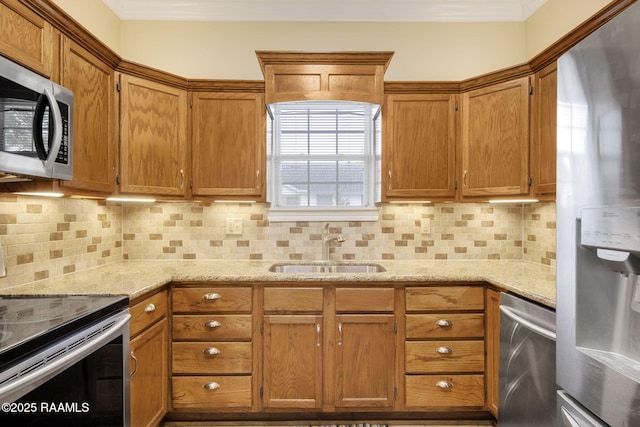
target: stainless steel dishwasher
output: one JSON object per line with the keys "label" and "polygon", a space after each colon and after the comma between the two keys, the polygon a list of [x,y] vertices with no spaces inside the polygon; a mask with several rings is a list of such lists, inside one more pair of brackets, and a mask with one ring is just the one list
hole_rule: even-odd
{"label": "stainless steel dishwasher", "polygon": [[555,311],[507,293],[502,293],[500,305],[500,350],[498,427],[543,427],[556,425],[556,356]]}

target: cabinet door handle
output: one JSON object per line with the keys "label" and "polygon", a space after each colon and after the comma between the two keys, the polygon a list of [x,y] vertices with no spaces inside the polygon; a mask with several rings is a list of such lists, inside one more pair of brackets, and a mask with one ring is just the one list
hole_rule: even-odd
{"label": "cabinet door handle", "polygon": [[440,354],[452,354],[453,352],[453,351],[450,347],[444,346],[440,346],[442,347],[438,347],[436,351]]}
{"label": "cabinet door handle", "polygon": [[463,175],[463,188],[467,188],[467,180],[468,170],[464,170]]}
{"label": "cabinet door handle", "polygon": [[257,169],[256,172],[256,187],[258,192],[262,191],[261,190],[262,185],[261,184],[260,173],[261,175],[260,169]]}
{"label": "cabinet door handle", "polygon": [[131,358],[134,362],[134,368],[132,372],[130,374],[130,378],[133,378],[136,373],[137,373],[138,367],[138,360],[135,355],[133,351],[131,351],[130,354]]}
{"label": "cabinet door handle", "polygon": [[148,313],[154,312],[156,310],[156,306],[152,303],[150,303],[145,309],[144,311]]}
{"label": "cabinet door handle", "polygon": [[392,172],[390,169],[388,172],[388,186],[387,186],[389,191],[392,190]]}
{"label": "cabinet door handle", "polygon": [[214,320],[211,321],[207,322],[206,321],[205,326],[211,329],[214,329],[219,327],[223,325],[218,321]]}
{"label": "cabinet door handle", "polygon": [[216,382],[211,382],[203,385],[203,388],[207,390],[215,390],[220,388],[221,386]]}
{"label": "cabinet door handle", "polygon": [[221,299],[221,295],[217,293],[208,293],[203,295],[203,299],[206,300],[214,300]]}
{"label": "cabinet door handle", "polygon": [[454,384],[449,381],[440,381],[436,383],[436,386],[443,389],[448,389],[453,388]]}
{"label": "cabinet door handle", "polygon": [[179,187],[180,190],[184,189],[185,179],[185,173],[183,169],[180,169],[179,174],[180,172],[181,181]]}
{"label": "cabinet door handle", "polygon": [[208,356],[213,356],[218,355],[221,353],[219,349],[214,347],[210,347],[203,350],[203,353]]}
{"label": "cabinet door handle", "polygon": [[449,320],[445,319],[440,319],[436,321],[437,326],[444,328],[447,327],[451,327],[453,323]]}
{"label": "cabinet door handle", "polygon": [[319,324],[316,325],[317,337],[317,347],[320,347],[321,345],[321,325]]}
{"label": "cabinet door handle", "polygon": [[342,323],[339,323],[338,326],[339,336],[338,341],[338,345],[341,346],[342,344],[343,327]]}

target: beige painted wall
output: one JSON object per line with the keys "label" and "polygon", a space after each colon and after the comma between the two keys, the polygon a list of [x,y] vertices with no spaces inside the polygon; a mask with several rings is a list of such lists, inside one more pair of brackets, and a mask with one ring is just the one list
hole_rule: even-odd
{"label": "beige painted wall", "polygon": [[530,59],[561,38],[566,34],[609,4],[611,0],[548,0],[541,8],[526,21],[526,57]]}
{"label": "beige painted wall", "polygon": [[190,78],[235,79],[261,80],[262,76],[255,55],[255,50],[297,50],[320,51],[359,50],[390,50],[396,52],[385,77],[387,81],[410,80],[460,80],[525,62],[608,4],[610,0],[550,0],[526,22],[489,23],[291,23],[121,21],[99,0],[53,0],[61,7],[124,58]]}
{"label": "beige painted wall", "polygon": [[121,54],[120,48],[121,44],[121,21],[117,15],[100,0],[53,0],[53,2],[63,9],[68,14],[82,25],[95,36],[117,53]]}

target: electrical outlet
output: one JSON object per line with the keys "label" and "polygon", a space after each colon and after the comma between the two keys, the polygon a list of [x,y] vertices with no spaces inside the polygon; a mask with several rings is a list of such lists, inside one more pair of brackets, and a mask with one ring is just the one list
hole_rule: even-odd
{"label": "electrical outlet", "polygon": [[424,234],[430,234],[431,232],[431,226],[430,222],[431,220],[427,218],[423,218],[422,220],[421,218],[421,233]]}
{"label": "electrical outlet", "polygon": [[243,231],[243,225],[242,218],[227,218],[226,221],[226,234],[231,235],[241,235]]}

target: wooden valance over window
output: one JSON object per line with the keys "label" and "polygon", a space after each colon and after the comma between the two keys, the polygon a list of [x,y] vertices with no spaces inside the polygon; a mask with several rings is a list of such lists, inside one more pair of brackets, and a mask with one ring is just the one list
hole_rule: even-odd
{"label": "wooden valance over window", "polygon": [[367,102],[382,105],[384,97],[384,74],[394,52],[339,52],[331,53],[256,51],[265,80],[266,104],[300,100],[341,100]]}

